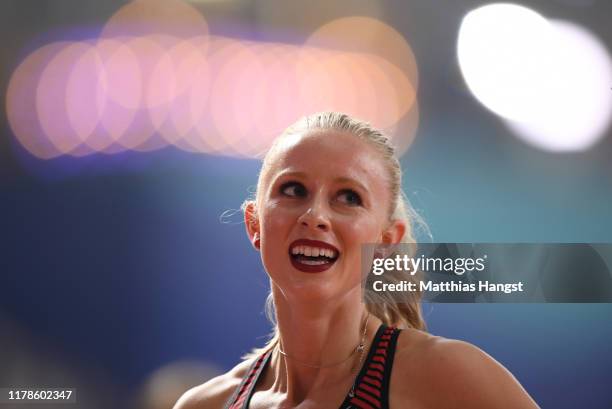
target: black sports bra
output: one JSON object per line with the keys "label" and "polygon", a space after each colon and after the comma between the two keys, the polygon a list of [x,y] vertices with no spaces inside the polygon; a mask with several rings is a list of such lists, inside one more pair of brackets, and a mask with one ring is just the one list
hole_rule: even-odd
{"label": "black sports bra", "polygon": [[[389,385],[395,350],[400,330],[392,327],[388,327],[383,324],[378,329],[373,340],[367,357],[349,392],[338,409],[389,409]],[[270,349],[259,357],[251,366],[241,383],[224,408],[231,409],[248,409],[250,400],[258,380],[261,374],[267,365],[273,349]]]}

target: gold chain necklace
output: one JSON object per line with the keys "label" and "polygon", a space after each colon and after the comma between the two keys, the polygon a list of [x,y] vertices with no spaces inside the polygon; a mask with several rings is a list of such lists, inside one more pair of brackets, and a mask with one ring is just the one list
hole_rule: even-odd
{"label": "gold chain necklace", "polygon": [[307,367],[319,369],[328,368],[339,365],[349,360],[356,352],[360,352],[359,364],[362,362],[365,349],[365,340],[367,332],[367,327],[370,317],[370,313],[368,312],[363,332],[361,341],[357,347],[351,353],[348,357],[340,361],[331,364],[321,365],[315,365],[302,361],[290,356],[282,350],[278,342],[276,346],[279,352],[285,357],[290,359],[296,363]]}

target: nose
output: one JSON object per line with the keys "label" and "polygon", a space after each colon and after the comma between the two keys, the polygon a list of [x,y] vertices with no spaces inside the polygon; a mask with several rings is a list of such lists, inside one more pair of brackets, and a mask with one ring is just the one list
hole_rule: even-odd
{"label": "nose", "polygon": [[330,228],[330,221],[324,204],[317,200],[311,204],[311,205],[300,217],[298,221],[301,225],[307,228],[323,231],[328,231]]}

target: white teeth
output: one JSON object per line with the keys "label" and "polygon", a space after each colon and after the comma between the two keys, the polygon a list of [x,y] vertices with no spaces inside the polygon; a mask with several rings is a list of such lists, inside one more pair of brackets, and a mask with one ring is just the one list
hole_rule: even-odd
{"label": "white teeth", "polygon": [[320,260],[301,260],[300,263],[308,265],[319,265],[326,264],[330,263],[330,261]]}
{"label": "white teeth", "polygon": [[336,258],[336,252],[330,249],[313,247],[307,246],[296,246],[291,249],[291,255],[303,255],[311,257],[317,257],[324,256],[330,258]]}

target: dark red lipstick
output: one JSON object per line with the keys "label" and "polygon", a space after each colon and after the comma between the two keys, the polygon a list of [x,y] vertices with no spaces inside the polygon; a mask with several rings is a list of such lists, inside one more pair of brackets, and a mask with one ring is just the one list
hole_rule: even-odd
{"label": "dark red lipstick", "polygon": [[297,269],[303,272],[310,273],[319,273],[327,270],[333,266],[339,257],[340,253],[336,247],[328,243],[318,240],[300,239],[291,243],[289,247],[289,254],[292,265]]}

